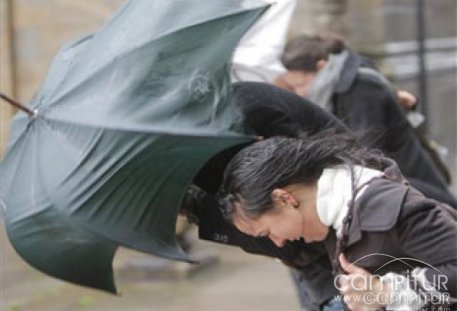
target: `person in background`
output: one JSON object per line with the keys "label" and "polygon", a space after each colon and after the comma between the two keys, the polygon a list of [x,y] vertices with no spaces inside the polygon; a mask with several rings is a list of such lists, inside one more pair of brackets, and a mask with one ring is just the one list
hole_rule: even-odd
{"label": "person in background", "polygon": [[[302,83],[303,76],[299,73],[290,72],[286,72],[277,76],[273,82],[273,84],[279,87],[302,96],[303,91],[301,87]],[[396,91],[398,103],[405,111],[413,111],[417,106],[417,97],[411,93],[407,91],[403,90]]]}
{"label": "person in background", "polygon": [[292,91],[297,95],[305,97],[325,110],[330,112],[343,122],[354,133],[358,136],[362,144],[370,148],[379,149],[397,162],[402,172],[413,186],[429,197],[448,204],[457,208],[457,200],[448,190],[447,176],[443,172],[408,121],[398,102],[408,107],[414,106],[413,96],[402,91],[396,92],[388,81],[374,66],[370,60],[351,50],[343,39],[333,34],[311,36],[303,35],[288,41],[282,56],[282,62],[289,71],[276,79],[276,84]]}

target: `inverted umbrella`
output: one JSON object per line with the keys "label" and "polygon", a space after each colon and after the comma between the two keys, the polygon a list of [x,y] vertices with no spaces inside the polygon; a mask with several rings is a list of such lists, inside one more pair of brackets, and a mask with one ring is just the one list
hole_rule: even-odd
{"label": "inverted umbrella", "polygon": [[194,176],[207,160],[223,149],[253,140],[240,125],[240,116],[230,102],[229,59],[234,48],[242,35],[267,7],[259,1],[213,0],[133,0],[128,2],[96,33],[72,43],[59,52],[42,87],[25,112],[20,113],[13,119],[8,151],[0,167],[0,204],[3,208],[8,236],[14,248],[31,265],[48,274],[71,282],[112,292],[116,291],[113,278],[112,261],[116,248],[121,245],[170,259],[189,260],[175,242],[174,228],[181,199]]}

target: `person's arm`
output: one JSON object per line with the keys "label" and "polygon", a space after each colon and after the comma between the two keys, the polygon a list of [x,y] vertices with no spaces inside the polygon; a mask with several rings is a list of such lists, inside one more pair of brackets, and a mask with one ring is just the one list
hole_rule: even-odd
{"label": "person's arm", "polygon": [[[417,281],[424,284],[425,281],[438,286],[437,290],[443,293],[447,293],[453,297],[457,297],[457,211],[446,205],[432,200],[424,199],[420,203],[425,208],[417,209],[411,209],[410,213],[406,207],[405,215],[401,216],[397,226],[398,238],[403,252],[409,256],[416,259],[424,264],[421,269],[416,271],[417,275]],[[413,202],[405,204],[418,204]],[[446,280],[446,284],[442,283]]]}
{"label": "person's arm", "polygon": [[[399,246],[398,253],[403,261],[410,263],[410,269],[400,272],[390,272],[378,278],[362,268],[347,262],[344,258],[340,258],[341,265],[349,275],[339,276],[340,290],[351,310],[362,310],[366,307],[384,307],[388,310],[412,311],[437,309],[440,303],[447,307],[451,304],[456,303],[457,291],[457,221],[457,212],[446,205],[424,198],[420,193],[410,189],[397,223],[392,231],[390,240]],[[377,301],[369,300],[373,297],[379,297]],[[360,284],[361,280],[366,282]]]}
{"label": "person's arm", "polygon": [[267,138],[274,136],[298,137],[305,133],[309,135],[316,134],[324,130],[333,129],[338,132],[343,132],[347,130],[341,122],[318,106],[303,98],[295,94],[271,85],[261,83],[245,82],[234,84],[234,99],[235,103],[241,110],[245,120],[246,125],[252,129],[258,135]]}

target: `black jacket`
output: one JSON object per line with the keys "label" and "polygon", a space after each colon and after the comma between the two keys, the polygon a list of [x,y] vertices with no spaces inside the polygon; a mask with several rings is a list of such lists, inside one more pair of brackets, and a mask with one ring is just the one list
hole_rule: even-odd
{"label": "black jacket", "polygon": [[443,176],[430,155],[424,147],[415,131],[410,125],[398,104],[396,94],[387,80],[377,72],[369,62],[358,54],[350,51],[349,56],[344,65],[341,79],[335,90],[332,98],[333,114],[347,126],[360,140],[365,146],[382,150],[387,156],[395,160],[403,173],[412,185],[429,197],[446,203],[457,208],[457,201],[448,191],[445,177]]}

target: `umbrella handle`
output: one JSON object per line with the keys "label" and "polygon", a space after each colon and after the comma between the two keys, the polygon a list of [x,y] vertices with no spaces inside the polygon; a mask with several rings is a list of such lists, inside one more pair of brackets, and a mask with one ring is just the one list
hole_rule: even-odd
{"label": "umbrella handle", "polygon": [[34,116],[36,113],[18,102],[10,98],[2,93],[0,93],[0,98],[1,98],[12,105],[13,106],[23,111],[29,115],[30,116]]}

